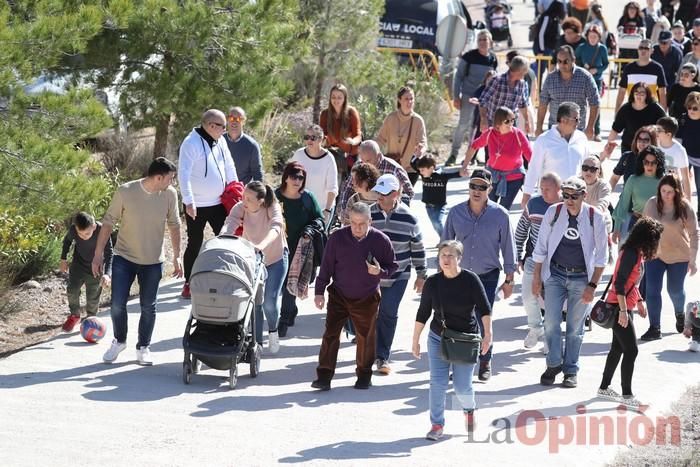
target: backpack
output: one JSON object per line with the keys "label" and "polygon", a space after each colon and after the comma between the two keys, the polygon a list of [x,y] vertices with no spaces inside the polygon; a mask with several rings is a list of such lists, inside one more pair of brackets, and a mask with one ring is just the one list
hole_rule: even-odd
{"label": "backpack", "polygon": [[[555,224],[559,217],[562,210],[564,203],[561,202],[556,205],[555,213],[554,217],[550,223],[550,227],[551,227]],[[594,209],[596,209],[592,206],[589,206],[589,219],[591,227],[595,226],[594,225]]]}

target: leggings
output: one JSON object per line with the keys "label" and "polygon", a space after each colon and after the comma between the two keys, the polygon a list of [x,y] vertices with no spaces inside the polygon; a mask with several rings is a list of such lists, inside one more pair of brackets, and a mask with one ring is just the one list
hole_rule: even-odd
{"label": "leggings", "polygon": [[611,382],[616,369],[622,356],[621,370],[622,396],[633,396],[631,385],[635,360],[638,353],[635,331],[630,314],[628,325],[625,329],[616,321],[612,330],[613,336],[610,350],[607,357],[600,389],[607,389]]}

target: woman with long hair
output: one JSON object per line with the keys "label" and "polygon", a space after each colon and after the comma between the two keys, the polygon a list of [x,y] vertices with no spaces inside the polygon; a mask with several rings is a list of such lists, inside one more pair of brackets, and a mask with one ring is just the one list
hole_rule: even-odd
{"label": "woman with long hair", "polygon": [[619,134],[622,134],[621,148],[622,152],[630,151],[632,140],[637,130],[643,126],[656,124],[659,118],[666,116],[666,112],[654,99],[651,90],[646,83],[640,82],[635,84],[632,88],[628,98],[628,102],[622,105],[615,115],[614,121],[608,139],[608,143],[613,143]]}
{"label": "woman with long hair", "polygon": [[407,172],[411,183],[415,185],[419,175],[411,166],[410,162],[413,156],[420,157],[427,148],[427,139],[424,119],[414,111],[415,95],[413,89],[407,86],[402,86],[397,93],[397,110],[389,114],[385,119],[375,139],[384,150],[384,155],[398,162]]}
{"label": "woman with long hair", "polygon": [[650,328],[640,339],[645,340],[661,339],[660,318],[662,306],[661,291],[664,273],[666,275],[667,291],[672,301],[676,319],[676,332],[683,332],[684,322],[685,294],[684,283],[687,274],[693,275],[697,272],[696,260],[698,248],[698,236],[697,217],[689,202],[683,197],[680,180],[676,174],[670,174],[663,177],[659,182],[656,196],[648,200],[644,209],[644,214],[661,222],[664,227],[656,257],[646,262],[646,299],[649,311]]}
{"label": "woman with long hair", "polygon": [[[323,215],[315,196],[305,188],[307,174],[305,168],[297,162],[289,162],[284,169],[280,186],[275,192],[276,197],[281,205],[286,228],[286,238],[289,251],[289,261],[294,258],[298,243],[302,236],[305,228],[311,223],[318,222],[320,227],[323,228]],[[279,337],[286,337],[288,328],[294,326],[298,310],[296,304],[296,297],[287,291],[287,280],[288,274],[286,274],[282,289],[282,296],[280,316],[278,327]]]}
{"label": "woman with long hair", "polygon": [[489,151],[489,157],[486,167],[492,175],[492,183],[493,189],[489,195],[490,200],[499,202],[507,211],[512,205],[513,201],[524,181],[524,161],[529,161],[532,154],[532,148],[526,135],[515,126],[515,115],[508,107],[499,107],[494,114],[494,125],[473,141],[466,153],[462,167],[462,174],[468,176],[468,167],[477,150],[488,145]]}
{"label": "woman with long hair", "polygon": [[616,243],[629,232],[636,222],[642,215],[647,201],[656,194],[659,181],[665,174],[665,155],[661,149],[655,146],[650,146],[639,152],[635,174],[626,182],[618,203],[613,213],[614,225],[612,240]]}
{"label": "woman with long hair", "polygon": [[700,92],[700,85],[698,81],[698,69],[694,64],[690,63],[683,64],[678,73],[678,81],[672,84],[667,94],[667,99],[669,115],[679,120],[686,111],[686,100],[689,94],[693,92]]}
{"label": "woman with long hair", "polygon": [[[597,393],[599,397],[606,398],[633,408],[638,408],[640,404],[632,392],[632,380],[635,362],[638,352],[635,330],[632,319],[632,312],[636,308],[642,318],[646,317],[646,310],[638,285],[642,277],[643,261],[650,261],[656,254],[664,227],[661,223],[648,217],[642,217],[635,225],[621,249],[611,281],[613,285],[605,298],[606,303],[617,304],[619,308],[617,318],[612,329],[612,341],[604,369],[602,380]],[[621,395],[609,387],[621,358],[621,381],[622,391]]]}
{"label": "woman with long hair", "polygon": [[263,252],[267,276],[264,289],[264,300],[262,305],[256,307],[255,313],[256,329],[256,339],[258,343],[263,343],[263,315],[268,324],[268,349],[273,354],[279,352],[279,337],[277,328],[280,312],[280,291],[288,270],[288,250],[285,235],[285,225],[281,207],[277,200],[271,187],[259,181],[251,181],[246,185],[243,195],[243,199],[232,208],[222,229],[222,233],[233,234],[241,225],[243,229],[243,238],[251,242],[255,247]]}
{"label": "woman with long hair", "polygon": [[639,3],[635,1],[631,1],[624,6],[623,13],[618,22],[618,29],[621,33],[628,34],[635,34],[640,33],[640,29],[644,29],[644,19],[641,15],[641,9]]}
{"label": "woman with long hair", "polygon": [[330,88],[328,107],[321,112],[319,124],[324,132],[326,140],[325,146],[334,153],[339,174],[344,176],[350,170],[356,161],[361,141],[361,122],[360,115],[356,108],[348,104],[348,89],[343,84],[337,83]]}
{"label": "woman with long hair", "polygon": [[[635,173],[637,165],[637,157],[640,151],[651,145],[657,146],[657,129],[655,125],[646,125],[637,130],[633,138],[630,151],[622,152],[619,161],[613,169],[613,174],[608,181],[612,190],[615,188],[620,178],[623,177],[623,184]],[[608,143],[601,155],[601,161],[610,156],[616,145]]]}
{"label": "woman with long hair", "polygon": [[475,424],[474,413],[476,406],[474,390],[472,384],[473,374],[476,363],[451,363],[442,357],[440,343],[440,337],[444,327],[457,331],[475,334],[479,333],[477,313],[483,318],[484,334],[481,344],[481,354],[487,353],[492,341],[491,316],[491,307],[482,284],[477,275],[459,266],[463,253],[463,243],[453,240],[448,240],[440,243],[438,251],[439,272],[429,277],[424,285],[414,327],[412,346],[412,353],[416,359],[421,359],[420,337],[427,321],[432,316],[428,336],[428,352],[430,372],[429,400],[431,429],[425,437],[430,440],[438,440],[443,434],[445,404],[451,369],[455,395],[464,412],[466,431],[472,432]]}

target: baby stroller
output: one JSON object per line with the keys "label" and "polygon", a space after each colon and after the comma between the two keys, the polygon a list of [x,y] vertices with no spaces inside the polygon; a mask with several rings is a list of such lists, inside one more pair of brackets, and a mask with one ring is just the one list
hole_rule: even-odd
{"label": "baby stroller", "polygon": [[234,236],[219,236],[204,243],[194,263],[190,280],[192,307],[183,338],[184,359],[183,366],[183,382],[189,385],[193,374],[197,374],[202,363],[213,369],[230,371],[229,388],[235,388],[238,375],[238,364],[242,362],[249,363],[251,378],[259,374],[262,346],[255,339],[255,306],[262,303],[265,271],[262,253],[257,252],[247,240]]}
{"label": "baby stroller", "polygon": [[494,42],[508,41],[507,42],[509,48],[513,46],[513,41],[510,30],[510,17],[512,8],[506,1],[500,0],[489,0],[484,8],[485,12],[484,15],[486,23],[486,27],[491,34]]}

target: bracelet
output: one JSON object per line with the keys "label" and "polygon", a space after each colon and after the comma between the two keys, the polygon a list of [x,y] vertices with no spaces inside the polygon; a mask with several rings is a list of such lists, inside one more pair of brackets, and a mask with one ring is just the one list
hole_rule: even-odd
{"label": "bracelet", "polygon": [[324,212],[330,213],[333,212],[329,209],[324,209],[323,213]]}
{"label": "bracelet", "polygon": [[592,282],[588,282],[587,286],[594,288],[592,289],[596,289],[598,284],[594,282],[590,281]]}

